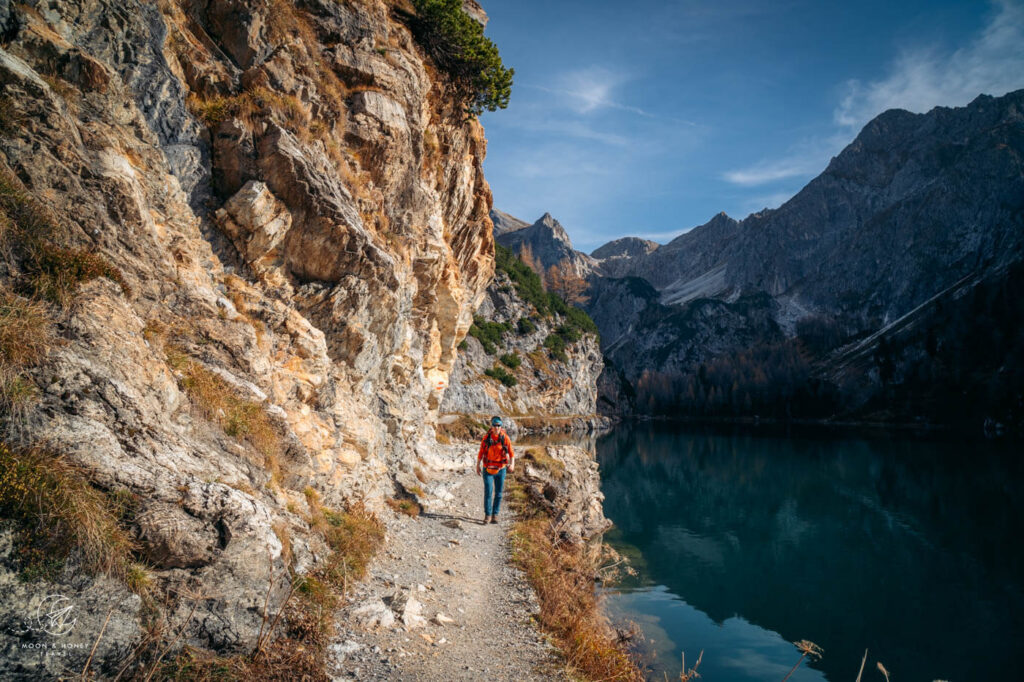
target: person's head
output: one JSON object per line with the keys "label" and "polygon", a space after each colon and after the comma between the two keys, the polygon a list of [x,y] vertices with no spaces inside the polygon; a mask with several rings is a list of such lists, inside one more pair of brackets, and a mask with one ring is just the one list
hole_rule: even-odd
{"label": "person's head", "polygon": [[490,421],[492,428],[498,428],[502,426],[503,422],[501,416],[493,416]]}

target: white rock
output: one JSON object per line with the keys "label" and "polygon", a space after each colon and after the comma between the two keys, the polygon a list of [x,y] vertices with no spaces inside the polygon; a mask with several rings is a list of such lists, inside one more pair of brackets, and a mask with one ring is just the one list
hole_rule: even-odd
{"label": "white rock", "polygon": [[356,620],[357,624],[366,629],[389,628],[395,626],[395,614],[379,599],[375,599],[366,602],[352,611],[352,616]]}
{"label": "white rock", "polygon": [[443,626],[448,625],[455,623],[454,619],[448,616],[441,612],[438,612],[432,620],[435,624]]}
{"label": "white rock", "polygon": [[362,645],[352,640],[346,640],[343,642],[330,644],[329,650],[332,656],[338,661],[344,661],[346,657],[358,651],[362,648]]}
{"label": "white rock", "polygon": [[411,592],[397,593],[391,600],[391,608],[394,613],[408,630],[426,626],[427,622],[426,618],[422,614],[422,604],[413,596]]}

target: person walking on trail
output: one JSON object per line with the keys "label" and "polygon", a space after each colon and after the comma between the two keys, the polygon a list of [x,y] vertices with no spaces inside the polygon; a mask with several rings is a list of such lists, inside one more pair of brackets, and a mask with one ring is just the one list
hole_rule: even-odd
{"label": "person walking on trail", "polygon": [[476,464],[476,475],[483,475],[484,489],[484,523],[496,524],[501,505],[506,472],[514,472],[514,454],[511,442],[502,425],[502,417],[494,416],[491,420],[491,426],[481,443]]}

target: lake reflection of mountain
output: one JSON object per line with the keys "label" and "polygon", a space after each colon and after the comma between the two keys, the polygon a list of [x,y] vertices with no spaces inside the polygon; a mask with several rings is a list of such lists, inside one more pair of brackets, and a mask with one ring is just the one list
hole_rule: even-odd
{"label": "lake reflection of mountain", "polygon": [[661,585],[721,625],[735,615],[790,640],[808,638],[827,651],[818,667],[832,680],[853,679],[865,646],[889,668],[895,680],[994,679],[1013,677],[1018,644],[1024,640],[1024,553],[1018,541],[1024,534],[1022,467],[1012,457],[984,444],[957,444],[899,440],[866,440],[755,436],[654,426],[618,429],[597,442],[607,514],[618,526],[611,539],[635,546],[643,556],[639,585]]}

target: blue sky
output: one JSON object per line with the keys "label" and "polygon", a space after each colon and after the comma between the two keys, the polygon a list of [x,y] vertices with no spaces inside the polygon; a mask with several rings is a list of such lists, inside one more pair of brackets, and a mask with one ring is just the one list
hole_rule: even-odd
{"label": "blue sky", "polygon": [[517,70],[510,108],[482,116],[489,144],[485,169],[498,208],[531,222],[548,210],[565,225],[577,247],[587,252],[613,238],[635,234],[663,242],[723,211],[738,218],[765,207],[777,207],[822,170],[872,116],[894,106],[924,112],[937,105],[964,105],[980,93],[999,95],[1024,86],[1024,0],[902,0],[829,2],[818,0],[482,0],[490,19],[486,34],[499,45],[505,64]]}

